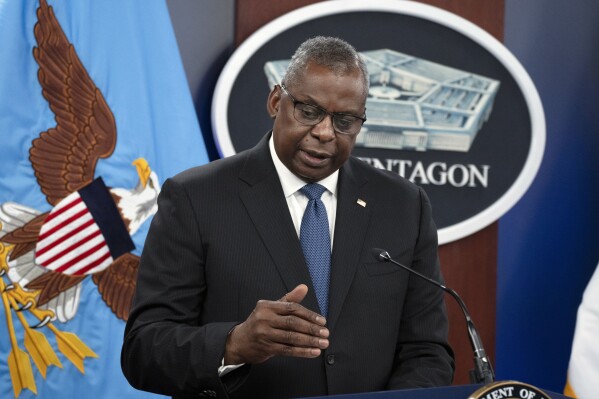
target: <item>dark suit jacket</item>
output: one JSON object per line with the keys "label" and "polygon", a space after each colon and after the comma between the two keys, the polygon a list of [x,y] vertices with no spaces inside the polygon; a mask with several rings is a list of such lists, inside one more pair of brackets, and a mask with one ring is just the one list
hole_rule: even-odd
{"label": "dark suit jacket", "polygon": [[[274,398],[320,395],[451,384],[453,372],[453,354],[447,344],[447,323],[442,291],[389,263],[376,262],[371,253],[373,247],[385,248],[397,260],[434,279],[441,280],[437,252],[437,238],[428,199],[422,189],[392,173],[375,169],[360,160],[350,158],[340,170],[336,221],[332,257],[328,326],[330,330],[330,347],[317,359],[274,357],[262,364],[246,366],[220,379],[217,370],[222,361],[227,334],[233,326],[246,319],[260,299],[278,299],[302,282],[311,288],[302,305],[318,312],[318,306],[302,251],[269,150],[267,135],[254,149],[182,173],[166,181],[159,198],[159,210],[153,220],[142,256],[134,305],[127,324],[122,355],[123,370],[130,383],[137,388],[175,396],[196,397],[199,392],[214,391],[223,396],[226,389],[231,397]],[[356,203],[361,198],[366,206]]]}

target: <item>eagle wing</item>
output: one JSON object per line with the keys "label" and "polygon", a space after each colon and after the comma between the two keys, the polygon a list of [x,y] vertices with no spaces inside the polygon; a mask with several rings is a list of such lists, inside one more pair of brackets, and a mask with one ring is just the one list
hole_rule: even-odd
{"label": "eagle wing", "polygon": [[28,252],[32,251],[35,247],[39,233],[44,221],[49,213],[45,213],[35,217],[22,226],[8,233],[2,237],[2,241],[16,246],[11,251],[10,259],[15,260]]}
{"label": "eagle wing", "polygon": [[93,281],[97,285],[103,299],[117,317],[123,320],[127,320],[129,315],[136,284],[140,257],[127,253],[117,258],[110,267],[92,276]]}
{"label": "eagle wing", "polygon": [[55,205],[63,198],[92,181],[98,159],[110,156],[114,150],[116,142],[116,126],[114,117],[101,92],[95,85],[80,60],[73,46],[68,40],[56,18],[52,8],[47,5],[46,0],[40,0],[40,6],[37,11],[38,21],[33,29],[38,46],[33,49],[33,54],[39,66],[38,78],[42,87],[42,93],[55,115],[57,126],[41,133],[39,138],[35,139],[30,150],[30,158],[38,183],[50,204]]}
{"label": "eagle wing", "polygon": [[56,297],[61,293],[64,292],[80,283],[87,276],[73,276],[55,272],[53,271],[47,271],[27,284],[25,288],[29,289],[40,290],[40,294],[37,300],[37,305],[40,306],[47,304],[52,299]]}

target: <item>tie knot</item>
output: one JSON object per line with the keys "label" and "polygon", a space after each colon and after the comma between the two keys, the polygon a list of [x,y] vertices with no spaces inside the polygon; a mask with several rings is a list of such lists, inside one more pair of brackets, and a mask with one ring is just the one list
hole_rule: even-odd
{"label": "tie knot", "polygon": [[300,189],[300,193],[301,192],[311,200],[315,200],[319,199],[326,189],[325,187],[319,184],[315,183],[309,183],[311,184],[307,184]]}

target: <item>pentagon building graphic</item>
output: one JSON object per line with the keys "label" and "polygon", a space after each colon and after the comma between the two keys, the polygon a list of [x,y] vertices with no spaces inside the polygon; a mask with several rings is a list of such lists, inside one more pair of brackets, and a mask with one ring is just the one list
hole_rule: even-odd
{"label": "pentagon building graphic", "polygon": [[[500,82],[489,78],[449,67],[388,49],[360,52],[367,66],[370,79],[369,95],[367,99],[367,119],[356,141],[356,146],[379,148],[425,151],[429,149],[438,150],[467,152],[485,121],[489,118]],[[270,88],[281,82],[290,60],[268,61],[264,68]]]}

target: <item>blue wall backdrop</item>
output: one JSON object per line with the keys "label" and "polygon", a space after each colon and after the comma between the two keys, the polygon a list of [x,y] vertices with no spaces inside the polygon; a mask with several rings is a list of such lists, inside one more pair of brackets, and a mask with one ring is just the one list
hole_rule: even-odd
{"label": "blue wall backdrop", "polygon": [[570,352],[577,308],[583,291],[599,260],[599,112],[599,2],[592,0],[506,0],[505,27],[505,44],[526,68],[536,85],[544,105],[547,125],[547,142],[545,156],[537,177],[528,192],[518,204],[499,221],[499,238],[496,361],[498,377],[518,379],[555,391],[563,390]]}
{"label": "blue wall backdrop", "polygon": [[[599,25],[596,21],[599,16],[599,3],[595,0],[505,0],[505,43],[525,67],[536,85],[545,108],[547,127],[546,153],[536,180],[520,202],[499,221],[499,235],[496,362],[497,376],[501,379],[517,379],[554,391],[561,391],[565,382],[577,308],[583,291],[599,260],[599,159]],[[167,0],[203,133],[212,159],[217,156],[211,135],[210,108],[213,88],[219,73],[233,49],[235,13],[234,0]]]}

